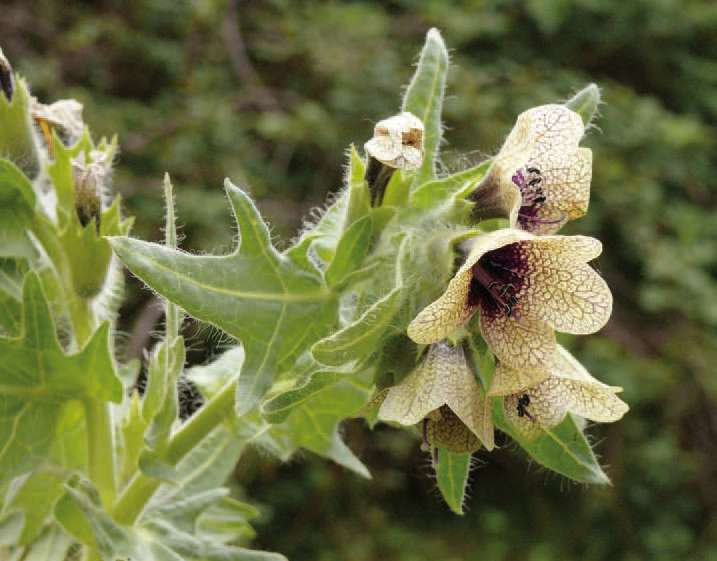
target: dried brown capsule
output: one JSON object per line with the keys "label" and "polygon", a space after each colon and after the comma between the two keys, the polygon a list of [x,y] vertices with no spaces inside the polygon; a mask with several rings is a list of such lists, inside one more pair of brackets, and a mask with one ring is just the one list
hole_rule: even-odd
{"label": "dried brown capsule", "polygon": [[395,170],[399,169],[408,171],[416,169],[421,165],[423,158],[423,146],[424,126],[420,119],[408,112],[404,112],[378,122],[374,129],[374,135],[364,146],[369,159],[365,176],[371,192],[372,205],[376,206],[381,204],[386,186]]}

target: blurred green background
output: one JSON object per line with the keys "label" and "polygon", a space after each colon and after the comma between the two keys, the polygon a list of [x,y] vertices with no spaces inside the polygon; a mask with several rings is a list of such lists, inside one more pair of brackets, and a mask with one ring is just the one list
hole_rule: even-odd
{"label": "blurred green background", "polygon": [[[614,486],[584,489],[534,467],[510,443],[492,455],[477,453],[466,517],[454,517],[441,502],[426,457],[408,434],[381,427],[372,432],[359,422],[346,423],[346,439],[374,474],[368,482],[308,454],[282,466],[257,452],[240,464],[236,476],[245,493],[264,507],[257,545],[284,553],[293,561],[554,560],[717,560],[717,180],[717,4],[712,0],[596,0],[324,2],[175,0],[99,1],[4,0],[0,13],[2,47],[42,101],[74,96],[85,104],[85,117],[96,135],[119,133],[121,155],[113,183],[137,219],[136,236],[159,240],[162,215],[161,176],[168,169],[176,185],[185,249],[204,252],[228,249],[234,234],[221,188],[225,175],[250,189],[281,240],[294,236],[305,214],[340,187],[346,146],[367,140],[374,122],[395,112],[427,28],[439,26],[454,57],[445,109],[444,169],[457,170],[496,151],[520,110],[566,98],[590,80],[600,83],[606,105],[585,143],[594,150],[593,194],[589,216],[571,225],[566,233],[586,233],[602,238],[606,250],[596,264],[613,289],[617,303],[612,320],[600,334],[569,342],[590,370],[607,383],[622,385],[632,410],[622,422],[589,431]],[[140,354],[161,316],[149,293],[132,280],[122,319],[127,355]],[[226,343],[217,333],[191,324],[192,362],[204,361]]]}

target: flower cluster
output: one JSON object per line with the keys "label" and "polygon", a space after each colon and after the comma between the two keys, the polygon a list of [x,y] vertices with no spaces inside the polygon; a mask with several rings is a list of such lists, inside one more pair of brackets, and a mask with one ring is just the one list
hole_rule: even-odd
{"label": "flower cluster", "polygon": [[[581,216],[587,211],[591,178],[592,152],[578,145],[586,129],[581,116],[563,105],[545,105],[523,112],[485,176],[470,195],[474,218],[502,217],[508,219],[508,227],[481,234],[462,244],[464,260],[441,296],[418,313],[408,328],[408,336],[418,344],[431,345],[423,363],[398,385],[389,390],[379,412],[379,418],[404,424],[424,422],[424,438],[430,445],[463,450],[475,449],[481,443],[489,449],[493,444],[489,399],[503,397],[505,417],[517,434],[528,441],[560,423],[568,412],[599,422],[617,421],[629,408],[616,395],[622,388],[607,386],[592,377],[566,350],[557,344],[555,333],[590,334],[600,330],[608,320],[612,310],[612,295],[605,281],[588,263],[602,253],[602,243],[591,237],[555,235],[565,223]],[[479,331],[496,359],[497,367],[489,387],[483,390],[468,367],[459,346],[451,349],[445,342],[477,314]]]}

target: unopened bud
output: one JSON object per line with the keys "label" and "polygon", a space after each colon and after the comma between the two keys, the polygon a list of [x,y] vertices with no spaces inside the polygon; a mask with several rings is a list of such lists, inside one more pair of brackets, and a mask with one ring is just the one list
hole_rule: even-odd
{"label": "unopened bud", "polygon": [[395,170],[399,169],[407,171],[417,169],[421,165],[423,158],[423,145],[424,127],[422,121],[410,112],[404,112],[378,122],[374,129],[374,136],[364,146],[369,158],[366,174],[366,179],[372,194],[372,205],[376,206],[381,204],[386,186]]}
{"label": "unopened bud", "polygon": [[14,95],[15,86],[12,68],[9,62],[3,53],[2,49],[0,47],[0,88],[8,101],[12,101],[13,93]]}
{"label": "unopened bud", "polygon": [[0,48],[0,157],[11,161],[17,166],[31,179],[35,178],[41,167],[37,143],[36,132],[29,112],[30,98],[28,87],[24,80],[15,76],[11,65]]}
{"label": "unopened bud", "polygon": [[75,205],[78,218],[83,227],[90,223],[95,218],[97,228],[99,229],[101,213],[101,194],[108,178],[110,167],[107,156],[104,152],[94,151],[91,153],[92,163],[86,165],[83,153],[72,161],[73,174],[75,182]]}

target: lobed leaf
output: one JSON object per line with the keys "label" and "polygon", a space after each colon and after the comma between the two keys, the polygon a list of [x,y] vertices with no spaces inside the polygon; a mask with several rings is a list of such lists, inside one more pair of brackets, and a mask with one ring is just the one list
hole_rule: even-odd
{"label": "lobed leaf", "polygon": [[291,362],[306,345],[321,338],[333,327],[337,303],[336,296],[315,277],[272,246],[268,229],[248,195],[227,181],[227,193],[239,228],[240,246],[227,256],[195,256],[156,244],[127,238],[110,238],[115,251],[131,271],[156,291],[198,319],[209,322],[241,340],[246,354],[242,375],[239,379],[236,404],[239,415],[249,411],[267,390],[279,366]]}
{"label": "lobed leaf", "polygon": [[116,374],[109,346],[109,323],[101,324],[82,351],[71,355],[65,354],[57,339],[54,323],[38,277],[33,273],[26,275],[23,287],[23,332],[18,338],[0,338],[0,356],[4,357],[0,364],[0,450],[0,474],[2,478],[11,477],[41,466],[58,434],[56,430],[64,404],[70,400],[92,399],[117,402],[122,399],[123,388]]}
{"label": "lobed leaf", "polygon": [[287,434],[295,446],[304,448],[329,459],[366,478],[370,478],[369,471],[345,444],[339,433],[339,423],[344,419],[353,416],[362,407],[369,395],[369,384],[361,380],[343,379],[337,383],[326,387],[321,391],[317,392],[294,408],[285,422]]}

